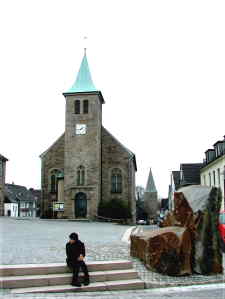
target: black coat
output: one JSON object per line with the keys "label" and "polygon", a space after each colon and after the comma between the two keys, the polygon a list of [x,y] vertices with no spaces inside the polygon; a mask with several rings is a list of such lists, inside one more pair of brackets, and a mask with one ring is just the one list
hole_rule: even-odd
{"label": "black coat", "polygon": [[69,241],[66,245],[66,248],[67,262],[77,261],[78,257],[81,255],[85,256],[85,248],[84,243],[79,240],[76,241],[76,242],[72,244]]}

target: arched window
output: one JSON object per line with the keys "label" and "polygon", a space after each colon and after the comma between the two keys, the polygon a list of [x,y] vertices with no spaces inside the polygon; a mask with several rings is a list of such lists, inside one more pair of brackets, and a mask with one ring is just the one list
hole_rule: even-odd
{"label": "arched window", "polygon": [[75,100],[74,105],[74,113],[76,114],[80,114],[80,100]]}
{"label": "arched window", "polygon": [[84,100],[83,103],[83,112],[84,114],[88,114],[89,106],[88,100]]}
{"label": "arched window", "polygon": [[62,172],[60,170],[56,169],[55,169],[51,171],[50,176],[50,189],[51,193],[57,193],[58,189],[58,181],[57,179],[59,175],[62,175]]}
{"label": "arched window", "polygon": [[85,170],[84,165],[83,167],[82,165],[78,167],[77,172],[77,185],[84,185],[85,183]]}
{"label": "arched window", "polygon": [[122,193],[122,173],[120,169],[118,168],[114,168],[111,173],[111,193]]}
{"label": "arched window", "polygon": [[51,177],[51,191],[52,193],[56,192],[56,188],[57,190],[56,185],[56,178],[55,174],[52,174]]}
{"label": "arched window", "polygon": [[58,179],[59,177],[63,177],[64,176],[62,171],[58,169],[53,169],[50,173],[50,179],[49,177],[50,183],[50,192],[53,193],[57,193],[58,191]]}

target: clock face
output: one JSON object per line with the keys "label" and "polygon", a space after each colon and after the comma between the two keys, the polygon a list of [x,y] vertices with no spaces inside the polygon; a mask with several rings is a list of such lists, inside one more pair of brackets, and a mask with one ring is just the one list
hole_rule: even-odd
{"label": "clock face", "polygon": [[76,127],[76,135],[82,135],[86,134],[86,124],[77,124]]}

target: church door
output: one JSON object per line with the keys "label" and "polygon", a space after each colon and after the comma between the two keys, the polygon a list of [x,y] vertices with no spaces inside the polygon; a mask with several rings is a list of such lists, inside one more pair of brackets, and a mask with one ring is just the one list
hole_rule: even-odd
{"label": "church door", "polygon": [[80,192],[76,194],[75,199],[75,217],[77,218],[82,217],[86,217],[87,215],[87,197],[85,193],[81,192]]}

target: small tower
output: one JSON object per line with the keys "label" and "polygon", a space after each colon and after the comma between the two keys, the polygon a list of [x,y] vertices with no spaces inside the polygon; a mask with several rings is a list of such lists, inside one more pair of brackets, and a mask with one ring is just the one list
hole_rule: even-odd
{"label": "small tower", "polygon": [[144,195],[144,205],[146,210],[148,214],[150,219],[156,219],[157,215],[158,205],[158,196],[153,177],[152,172],[150,167],[150,169],[148,179]]}
{"label": "small tower", "polygon": [[97,213],[97,207],[100,200],[101,192],[101,138],[102,116],[102,105],[104,102],[101,92],[96,89],[92,80],[85,50],[82,62],[75,82],[69,90],[63,94],[66,100],[66,122],[65,127],[64,184],[65,214],[70,218],[94,218]]}
{"label": "small tower", "polygon": [[151,168],[150,169],[150,170],[147,183],[146,187],[145,192],[150,193],[157,193],[157,191],[155,185],[155,184],[152,173]]}

